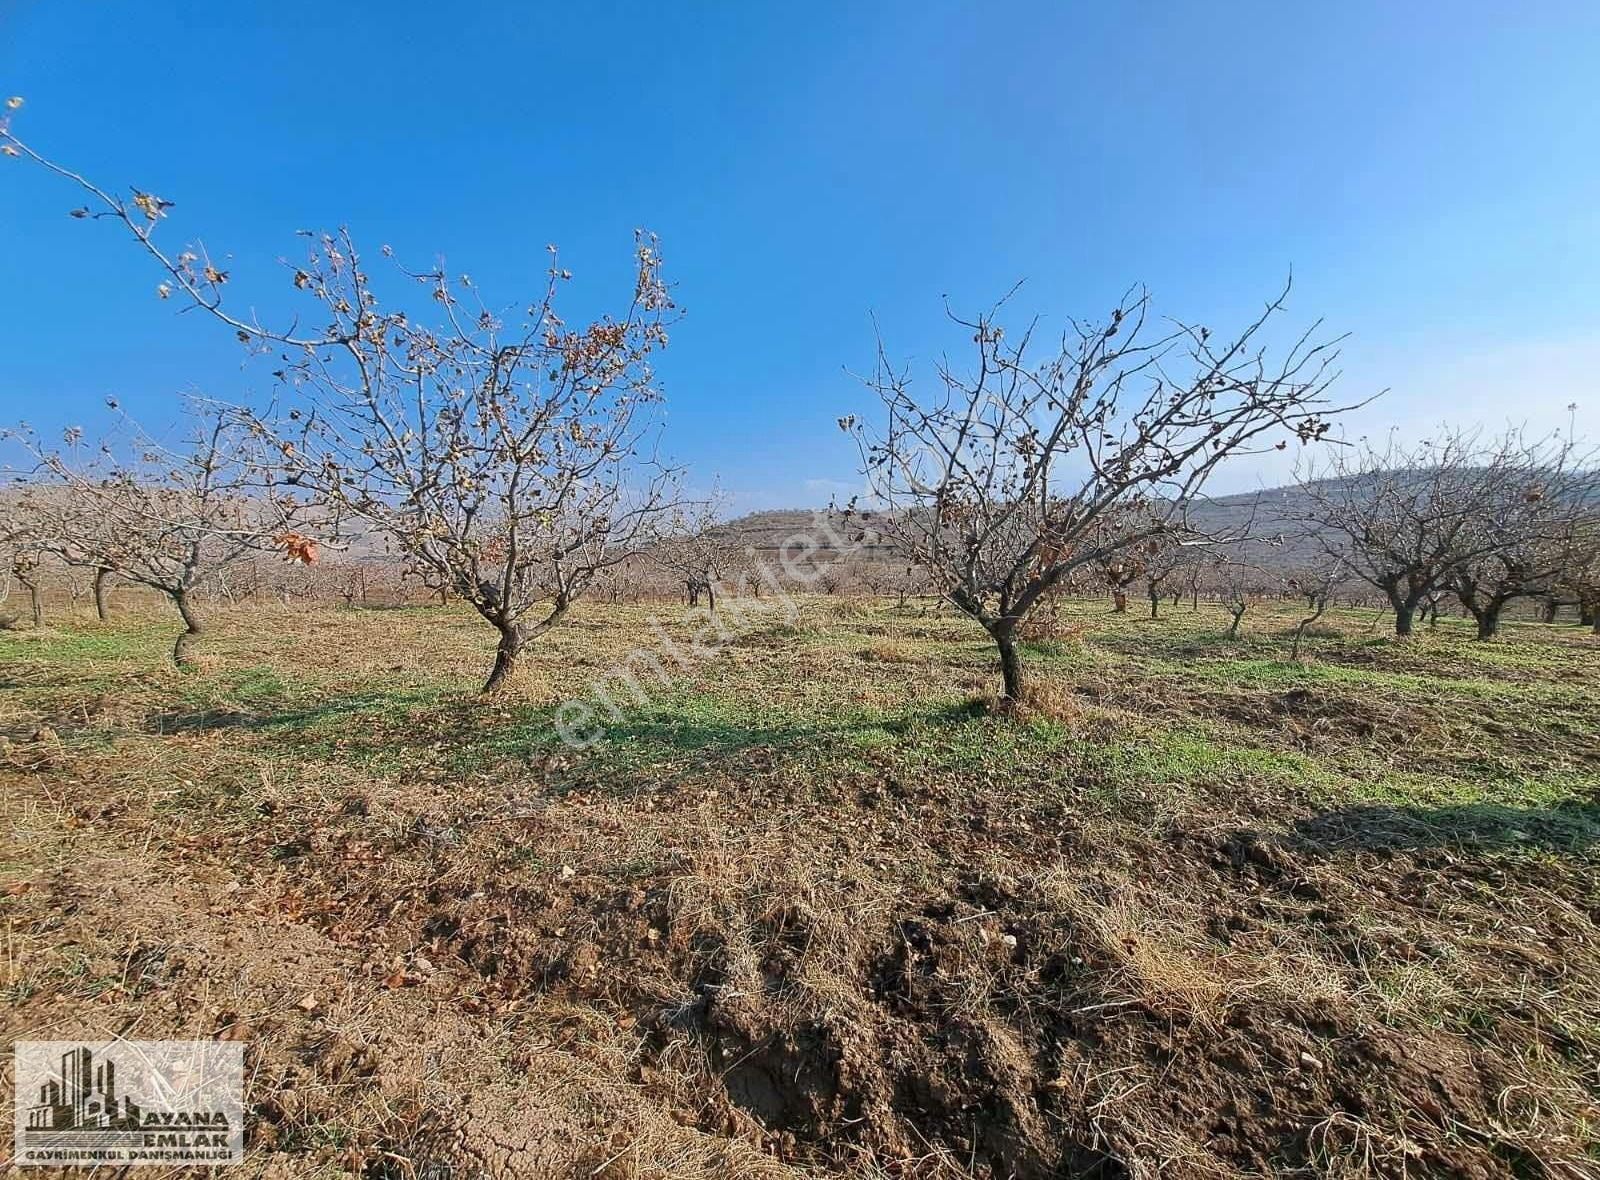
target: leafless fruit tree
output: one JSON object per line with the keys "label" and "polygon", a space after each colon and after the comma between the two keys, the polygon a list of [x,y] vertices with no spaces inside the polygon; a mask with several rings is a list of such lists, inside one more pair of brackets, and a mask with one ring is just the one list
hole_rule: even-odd
{"label": "leafless fruit tree", "polygon": [[[1137,582],[1143,582],[1150,607],[1150,618],[1158,618],[1163,588],[1179,571],[1195,561],[1210,539],[1180,526],[1150,536],[1137,544],[1124,547],[1109,554],[1098,563],[1101,578],[1111,591],[1114,613],[1125,613],[1128,603],[1127,588]],[[1106,518],[1112,526],[1095,531],[1115,536],[1118,532],[1117,513]]]}
{"label": "leafless fruit tree", "polygon": [[1263,558],[1249,539],[1227,544],[1208,553],[1205,578],[1213,587],[1218,601],[1229,616],[1229,625],[1224,637],[1231,641],[1238,639],[1242,619],[1252,605],[1268,594],[1268,588],[1275,581],[1261,563]]}
{"label": "leafless fruit tree", "polygon": [[[1145,571],[1143,545],[1126,552],[1118,550],[1108,554],[1097,563],[1103,580],[1110,591],[1113,604],[1113,613],[1126,613],[1128,602],[1127,588],[1139,579]],[[1146,545],[1157,543],[1154,537]]]}
{"label": "leafless fruit tree", "polygon": [[1305,599],[1309,613],[1298,620],[1292,635],[1289,659],[1296,661],[1300,658],[1301,647],[1306,631],[1325,614],[1336,592],[1349,575],[1344,557],[1325,557],[1321,560],[1301,566],[1288,576],[1284,585],[1290,592]]}
{"label": "leafless fruit tree", "polygon": [[869,556],[854,568],[856,579],[869,596],[880,599],[891,597],[895,599],[897,610],[906,610],[909,598],[928,594],[928,581],[922,570],[904,560],[894,550],[887,550],[880,555]]}
{"label": "leafless fruit tree", "polygon": [[1334,452],[1325,465],[1302,473],[1303,517],[1310,534],[1329,556],[1345,560],[1351,573],[1383,594],[1394,613],[1396,635],[1411,635],[1418,612],[1445,591],[1454,591],[1477,620],[1481,639],[1495,635],[1502,609],[1510,600],[1547,591],[1563,563],[1561,556],[1578,486],[1594,476],[1584,471],[1567,443],[1527,440],[1515,430],[1484,446],[1474,432],[1442,429],[1433,438],[1408,447],[1391,437],[1380,445],[1365,440],[1356,447]]}
{"label": "leafless fruit tree", "polygon": [[1558,586],[1576,600],[1580,622],[1591,626],[1596,634],[1600,634],[1600,512],[1590,511],[1583,512],[1573,524],[1571,543],[1568,548],[1567,563],[1558,581]]}
{"label": "leafless fruit tree", "polygon": [[[43,548],[41,527],[43,523],[31,506],[16,498],[0,506],[0,579],[3,583],[4,594],[0,594],[0,603],[8,598],[12,582],[23,587],[28,593],[32,625],[35,629],[42,628],[44,620],[42,594],[40,582]],[[6,627],[14,626],[17,620],[15,616],[6,616]]]}
{"label": "leafless fruit tree", "polygon": [[674,577],[684,588],[687,605],[697,607],[703,594],[709,611],[715,614],[717,587],[747,572],[747,558],[737,536],[722,518],[722,497],[714,495],[707,501],[680,505],[670,513],[659,540],[649,551],[651,558]]}
{"label": "leafless fruit tree", "polygon": [[1450,564],[1447,585],[1477,623],[1477,639],[1488,640],[1497,636],[1504,606],[1517,599],[1552,594],[1558,589],[1563,571],[1571,565],[1581,517],[1600,488],[1592,457],[1581,453],[1570,435],[1530,439],[1520,430],[1510,430],[1487,446],[1478,458],[1473,500],[1479,505],[1462,538],[1462,556]]}
{"label": "leafless fruit tree", "polygon": [[40,557],[48,555],[64,566],[71,590],[74,610],[81,587],[76,574],[80,571],[89,578],[89,586],[99,622],[110,621],[109,594],[115,570],[94,562],[88,550],[74,549],[69,557],[59,545],[45,544],[69,529],[75,535],[83,535],[103,527],[95,506],[69,487],[57,488],[55,502],[41,504],[32,498],[19,498],[0,509],[0,537],[8,541],[7,549],[18,566],[13,572],[30,593],[36,620],[42,620],[39,579],[44,570]]}
{"label": "leafless fruit tree", "polygon": [[481,304],[465,312],[442,269],[416,276],[443,312],[443,328],[426,328],[402,311],[381,312],[349,236],[324,237],[296,280],[330,310],[339,344],[285,355],[285,378],[294,389],[295,405],[272,421],[256,418],[258,431],[279,443],[287,479],[389,538],[430,586],[460,596],[496,629],[500,641],[485,693],[503,686],[528,642],[557,624],[602,572],[650,543],[675,500],[676,472],[660,461],[655,448],[659,395],[649,359],[666,341],[666,318],[672,311],[653,238],[638,239],[634,293],[624,314],[569,330],[556,313],[556,293],[567,274],[552,263],[544,292],[514,325]]}
{"label": "leafless fruit tree", "polygon": [[283,404],[250,419],[257,435],[277,448],[283,481],[313,494],[330,511],[387,536],[436,591],[458,594],[495,628],[500,638],[486,693],[503,685],[529,640],[557,624],[601,572],[646,545],[675,498],[675,475],[656,454],[658,392],[651,364],[674,310],[653,236],[637,234],[633,288],[624,312],[573,328],[557,314],[556,294],[569,275],[552,256],[538,296],[505,310],[488,307],[467,276],[448,277],[442,266],[416,274],[396,266],[391,282],[422,292],[425,313],[384,305],[348,231],[311,236],[307,258],[287,267],[286,283],[312,303],[314,330],[265,327],[258,317],[233,314],[224,302],[229,273],[200,245],[170,254],[156,240],[173,204],[139,189],[128,202],[35,152],[0,124],[0,145],[76,185],[89,200],[75,215],[118,222],[164,273],[157,293],[200,307],[261,354],[276,354]]}
{"label": "leafless fruit tree", "polygon": [[1150,608],[1150,617],[1155,620],[1159,615],[1160,602],[1167,586],[1199,561],[1204,550],[1205,539],[1182,530],[1174,530],[1152,538],[1144,544],[1140,558],[1141,574]]}
{"label": "leafless fruit tree", "polygon": [[1417,610],[1428,596],[1443,586],[1453,563],[1469,556],[1463,546],[1469,523],[1479,508],[1470,499],[1473,459],[1468,439],[1447,435],[1414,447],[1404,446],[1391,437],[1380,446],[1366,440],[1328,456],[1325,463],[1303,471],[1300,482],[1304,498],[1302,516],[1308,533],[1330,558],[1344,557],[1353,575],[1382,593],[1393,611],[1396,634],[1411,635]]}
{"label": "leafless fruit tree", "polygon": [[175,663],[191,662],[193,641],[205,630],[194,592],[205,579],[267,550],[314,560],[308,537],[298,531],[317,515],[305,499],[273,489],[271,450],[242,419],[225,407],[197,402],[189,416],[196,426],[189,441],[169,449],[136,429],[119,443],[86,448],[78,431],[69,431],[62,446],[48,446],[26,426],[8,433],[32,455],[36,465],[24,484],[18,502],[34,523],[39,548],[73,566],[112,571],[129,581],[160,591],[172,601],[185,625],[172,650]]}
{"label": "leafless fruit tree", "polygon": [[1186,509],[1219,465],[1242,453],[1322,439],[1337,408],[1325,396],[1334,377],[1335,342],[1314,342],[1315,327],[1291,341],[1276,361],[1269,358],[1266,326],[1284,306],[1287,286],[1255,320],[1230,339],[1182,322],[1160,330],[1149,324],[1150,298],[1143,291],[1128,294],[1102,324],[1071,323],[1060,337],[1035,352],[1037,321],[1011,337],[997,321],[1006,300],[974,319],[949,318],[971,336],[970,368],[940,362],[932,391],[915,389],[909,372],[890,363],[880,341],[876,370],[867,382],[881,401],[881,417],[869,424],[848,416],[839,425],[856,436],[871,493],[886,509],[878,524],[885,538],[936,578],[946,598],[986,629],[998,648],[1005,698],[1015,701],[1023,686],[1016,631],[1046,593],[1072,573],[1185,524]]}

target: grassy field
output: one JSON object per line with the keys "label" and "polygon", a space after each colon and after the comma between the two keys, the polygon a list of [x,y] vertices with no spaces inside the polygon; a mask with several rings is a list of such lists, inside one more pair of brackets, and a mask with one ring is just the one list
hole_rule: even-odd
{"label": "grassy field", "polygon": [[1070,605],[1065,636],[1027,648],[1035,691],[1014,717],[993,711],[994,651],[971,623],[880,603],[814,598],[794,617],[751,618],[719,652],[620,702],[598,745],[572,750],[555,736],[558,712],[634,649],[688,644],[693,628],[675,608],[585,606],[537,646],[513,693],[485,704],[474,695],[492,653],[491,632],[462,610],[241,610],[218,616],[194,672],[166,665],[174,621],[159,611],[0,635],[5,1030],[11,1038],[222,1036],[244,1040],[250,1078],[249,1175],[400,1178],[495,1176],[1589,1176],[1600,1172],[1600,641],[1578,628],[1512,623],[1502,641],[1478,645],[1458,620],[1397,644],[1370,612],[1334,612],[1288,663],[1293,607],[1252,609],[1234,643],[1218,607],[1114,617],[1100,601]]}

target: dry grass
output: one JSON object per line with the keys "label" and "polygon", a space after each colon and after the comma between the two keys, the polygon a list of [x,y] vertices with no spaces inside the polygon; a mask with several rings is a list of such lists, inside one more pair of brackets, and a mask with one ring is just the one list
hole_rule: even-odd
{"label": "dry grass", "polygon": [[[1054,1175],[1582,1174],[1600,1119],[1600,935],[1594,920],[1599,646],[1572,631],[1515,626],[1505,643],[1477,646],[1446,628],[1407,646],[1372,641],[1365,616],[1336,614],[1299,666],[1284,661],[1283,619],[1251,616],[1242,644],[1219,645],[1220,617],[1112,618],[1092,602],[1062,622],[1087,638],[1029,649],[1029,694],[1007,717],[972,703],[994,684],[988,640],[959,619],[818,599],[793,622],[769,619],[620,710],[602,747],[575,753],[552,739],[552,713],[654,634],[651,608],[583,607],[541,647],[512,693],[486,704],[472,696],[491,638],[461,612],[240,610],[219,619],[199,673],[162,666],[171,624],[158,614],[0,637],[9,685],[0,699],[6,1022],[12,1037],[98,1032],[241,1037],[252,1072],[251,1166],[265,1175],[398,1179],[439,1160],[504,1176]],[[661,632],[684,644],[704,620],[662,616]]]}

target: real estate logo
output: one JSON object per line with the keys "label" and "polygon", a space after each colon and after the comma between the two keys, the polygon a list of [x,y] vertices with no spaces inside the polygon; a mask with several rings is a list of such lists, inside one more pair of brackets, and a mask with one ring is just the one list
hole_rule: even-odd
{"label": "real estate logo", "polygon": [[226,1165],[243,1160],[243,1046],[239,1042],[114,1040],[101,1042],[25,1041],[15,1043],[14,1164],[24,1166]]}

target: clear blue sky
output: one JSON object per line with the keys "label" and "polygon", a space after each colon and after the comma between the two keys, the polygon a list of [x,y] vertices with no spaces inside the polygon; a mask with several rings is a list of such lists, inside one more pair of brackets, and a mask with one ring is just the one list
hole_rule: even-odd
{"label": "clear blue sky", "polygon": [[[1590,437],[1600,432],[1600,11],[1596,3],[968,3],[382,4],[106,4],[62,0],[0,0],[0,92],[28,99],[16,128],[38,147],[112,185],[136,183],[177,202],[169,234],[230,253],[239,291],[279,299],[278,257],[299,253],[295,230],[348,224],[371,252],[385,242],[419,266],[439,255],[507,304],[527,296],[554,241],[575,273],[578,310],[625,282],[633,227],[659,232],[685,315],[660,366],[670,405],[669,450],[752,506],[814,504],[853,479],[853,454],[832,423],[866,401],[844,368],[870,365],[874,311],[894,352],[926,358],[950,342],[940,297],[974,308],[1026,278],[1019,307],[1053,316],[1099,314],[1130,282],[1148,283],[1162,311],[1226,326],[1250,311],[1294,266],[1293,315],[1348,332],[1346,393],[1395,388],[1356,428],[1398,424],[1414,434],[1439,420],[1556,424],[1572,400]],[[180,389],[241,398],[270,384],[217,326],[153,298],[157,277],[110,226],[67,219],[74,195],[33,168],[0,165],[0,421],[96,425],[110,393],[153,426],[171,422]],[[1273,478],[1265,469],[1236,473],[1232,484]]]}

